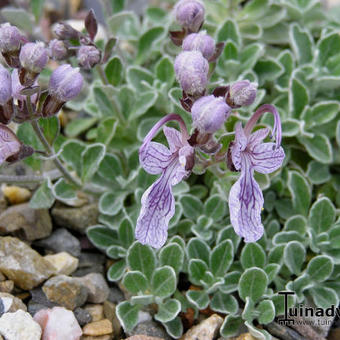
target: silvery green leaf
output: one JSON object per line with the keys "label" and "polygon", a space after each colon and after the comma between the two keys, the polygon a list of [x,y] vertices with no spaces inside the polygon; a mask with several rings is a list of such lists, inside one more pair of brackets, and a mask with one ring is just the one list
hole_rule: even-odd
{"label": "silvery green leaf", "polygon": [[284,230],[287,231],[295,231],[303,235],[306,233],[307,225],[307,220],[304,216],[300,215],[294,215],[287,219],[284,226]]}
{"label": "silvery green leaf", "polygon": [[114,86],[118,86],[121,82],[123,77],[123,70],[124,70],[122,62],[119,56],[115,56],[106,64],[105,69],[105,73],[109,83]]}
{"label": "silvery green leaf", "polygon": [[302,235],[295,231],[281,231],[274,236],[272,241],[274,245],[286,244],[287,243],[291,241],[305,242],[305,238]]}
{"label": "silvery green leaf", "polygon": [[310,289],[309,292],[311,295],[314,302],[317,307],[326,309],[332,306],[338,306],[339,302],[339,299],[337,294],[333,289],[325,287],[316,287]]}
{"label": "silvery green leaf", "polygon": [[137,39],[140,31],[140,24],[137,15],[133,12],[126,11],[122,11],[114,15],[108,19],[107,23],[110,30],[113,36],[124,39]]}
{"label": "silvery green leaf", "polygon": [[112,245],[118,244],[118,237],[117,232],[105,226],[101,225],[96,225],[89,227],[86,232],[87,236],[91,242],[92,243],[97,247],[104,250]]}
{"label": "silvery green leaf", "polygon": [[138,92],[143,92],[150,89],[148,85],[152,85],[154,80],[154,76],[151,72],[144,68],[137,66],[129,66],[127,70],[127,78],[128,84],[129,84]]}
{"label": "silvery green leaf", "polygon": [[192,219],[197,219],[201,214],[204,208],[202,202],[196,197],[192,195],[187,194],[180,196],[180,202],[183,208],[183,212],[185,216],[186,217]]}
{"label": "silvery green leaf", "polygon": [[220,285],[219,289],[224,293],[231,293],[238,290],[238,284],[241,274],[241,272],[237,271],[232,271],[234,272],[227,273],[224,278],[224,284]]}
{"label": "silvery green leaf", "polygon": [[323,164],[313,160],[313,161],[309,162],[306,175],[312,183],[318,185],[318,184],[322,184],[327,182],[331,179],[331,175],[329,171],[329,167],[327,164]]}
{"label": "silvery green leaf", "polygon": [[98,170],[100,163],[104,157],[106,149],[105,144],[95,143],[86,147],[84,151],[82,152],[81,157],[81,163],[82,175],[81,177],[83,182],[89,181],[97,170]]}
{"label": "silvery green leaf", "polygon": [[204,241],[199,239],[200,238],[191,238],[187,246],[187,252],[190,260],[191,259],[200,259],[204,261],[207,265],[209,263],[210,251],[210,249],[208,245]]}
{"label": "silvery green leaf", "polygon": [[132,296],[130,300],[131,304],[134,305],[142,305],[146,306],[151,304],[155,302],[155,297],[152,295],[138,295],[136,296]]}
{"label": "silvery green leaf", "polygon": [[265,266],[264,270],[266,273],[268,277],[268,283],[271,283],[276,276],[279,272],[281,268],[282,267],[278,264],[274,263],[270,263]]}
{"label": "silvery green leaf", "polygon": [[209,217],[211,217],[214,221],[218,221],[222,219],[225,216],[227,204],[220,195],[212,195],[205,201],[204,206],[204,214]]}
{"label": "silvery green leaf", "polygon": [[106,254],[109,258],[116,259],[125,258],[126,256],[126,249],[119,245],[112,245],[106,249]]}
{"label": "silvery green leaf", "polygon": [[308,265],[306,271],[308,273],[312,280],[319,282],[322,282],[328,279],[328,278],[332,273],[334,265],[332,259],[329,257],[324,255],[320,255],[315,257],[308,263]]}
{"label": "silvery green leaf", "polygon": [[233,246],[234,252],[236,252],[240,243],[241,239],[235,232],[233,227],[230,225],[220,230],[217,236],[216,244],[220,244],[221,243],[225,240],[229,239],[233,242]]}
{"label": "silvery green leaf", "polygon": [[201,281],[203,278],[208,269],[207,263],[199,259],[190,259],[189,262],[189,266],[188,270],[189,276],[191,282],[197,285],[201,285]]}
{"label": "silvery green leaf", "polygon": [[249,297],[255,302],[259,300],[267,289],[268,279],[267,275],[263,270],[259,268],[253,267],[254,268],[249,268],[245,270],[241,276],[239,283],[239,294],[241,298],[245,301],[246,297]]}
{"label": "silvery green leaf", "polygon": [[163,266],[167,265],[172,267],[175,271],[177,275],[181,270],[183,265],[184,259],[184,251],[180,245],[176,243],[169,243],[169,244],[162,248],[159,254],[159,261],[161,266]]}
{"label": "silvery green leaf", "polygon": [[329,198],[325,197],[321,197],[315,202],[313,204],[310,210],[308,218],[309,226],[314,229],[315,233],[317,234],[328,231],[335,219],[335,208],[333,204]]}
{"label": "silvery green leaf", "polygon": [[137,294],[145,292],[147,290],[148,286],[147,278],[140,272],[138,271],[129,271],[124,275],[123,280],[122,282],[126,289],[133,294]]}
{"label": "silvery green leaf", "polygon": [[231,314],[229,314],[224,320],[224,321],[220,329],[220,332],[223,337],[228,337],[233,336],[238,334],[240,328],[243,323],[243,321],[241,317],[239,316],[235,316]]}
{"label": "silvery green leaf", "polygon": [[210,304],[210,308],[215,311],[220,313],[227,314],[236,314],[238,310],[239,306],[237,301],[235,297],[233,295],[221,292],[222,291],[217,291],[213,296]]}
{"label": "silvery green leaf", "polygon": [[224,277],[224,276],[228,270],[233,260],[234,251],[233,246],[233,244],[231,240],[225,240],[215,246],[210,254],[210,260],[209,258],[210,267],[212,274],[216,277]]}
{"label": "silvery green leaf", "polygon": [[264,52],[263,49],[263,45],[262,45],[258,43],[254,43],[246,46],[244,48],[241,52],[239,58],[240,58],[241,66],[241,71],[246,71],[244,70],[252,69],[253,67],[256,63],[258,59],[262,56]]}
{"label": "silvery green leaf", "polygon": [[176,288],[176,274],[173,268],[169,266],[162,266],[164,267],[157,268],[154,272],[152,276],[151,285],[153,294],[160,297],[165,298],[170,296],[175,292]]}
{"label": "silvery green leaf", "polygon": [[47,178],[34,193],[30,201],[29,206],[34,209],[49,209],[53,205],[55,201],[55,197],[54,195],[51,181]]}
{"label": "silvery green leaf", "polygon": [[186,296],[190,303],[192,303],[195,307],[199,309],[199,310],[207,308],[210,302],[208,294],[205,291],[201,290],[189,290],[186,292]]}
{"label": "silvery green leaf", "polygon": [[130,219],[126,217],[121,222],[118,229],[118,233],[120,242],[127,248],[133,243],[134,239],[134,229],[132,223]]}
{"label": "silvery green leaf", "polygon": [[282,74],[284,70],[282,66],[279,62],[274,59],[270,58],[266,58],[268,59],[260,59],[256,64],[254,68],[255,71],[259,78],[259,85],[263,85],[265,81],[273,81],[277,78]]}
{"label": "silvery green leaf", "polygon": [[300,131],[300,123],[298,120],[294,119],[286,119],[282,124],[282,135],[285,137],[292,137],[298,135]]}
{"label": "silvery green leaf", "polygon": [[306,252],[305,248],[303,244],[297,241],[291,241],[286,244],[284,252],[284,262],[292,274],[299,275],[306,256]]}
{"label": "silvery green leaf", "polygon": [[236,22],[230,19],[227,19],[218,30],[217,33],[217,42],[224,42],[228,40],[234,41],[233,42],[237,45],[241,44],[241,39]]}
{"label": "silvery green leaf", "polygon": [[79,176],[81,174],[82,160],[81,156],[83,151],[85,150],[86,146],[85,144],[79,141],[75,140],[69,140],[71,141],[67,141],[62,145],[62,149],[61,158],[76,171]]}
{"label": "silvery green leaf", "polygon": [[127,258],[127,263],[131,270],[140,271],[150,280],[155,270],[156,266],[156,257],[154,252],[150,246],[143,245],[136,241],[136,242],[132,244],[128,251]]}
{"label": "silvery green leaf", "polygon": [[248,323],[246,320],[245,325],[246,325],[248,329],[250,334],[254,337],[259,340],[271,340],[272,338],[271,334],[269,334],[266,330],[260,329],[256,327],[251,323]]}
{"label": "silvery green leaf", "polygon": [[309,94],[308,90],[302,82],[296,78],[292,77],[290,81],[289,90],[289,106],[290,116],[293,118],[299,119],[303,111],[308,104],[309,102]]}
{"label": "silvery green leaf", "polygon": [[321,38],[318,43],[318,47],[317,45],[319,51],[318,56],[318,61],[321,65],[325,65],[325,64],[329,58],[335,55],[340,53],[340,39],[339,35],[335,32],[332,32],[327,35]]}
{"label": "silvery green leaf", "polygon": [[125,301],[120,303],[117,307],[116,312],[118,318],[125,331],[131,331],[136,325],[138,321],[138,314],[140,307],[139,305],[133,305],[128,302],[129,301]]}
{"label": "silvery green leaf", "polygon": [[288,177],[288,188],[291,194],[294,208],[297,212],[303,215],[307,215],[308,210],[310,205],[311,197],[311,187],[307,181],[299,172],[295,171],[290,171]]}
{"label": "silvery green leaf", "polygon": [[98,207],[100,212],[101,213],[106,215],[113,216],[117,215],[122,208],[123,206],[123,201],[125,198],[127,194],[126,192],[117,192],[119,193],[105,192],[100,198]]}
{"label": "silvery green leaf", "polygon": [[156,77],[164,83],[166,83],[169,88],[172,86],[175,80],[175,73],[174,69],[173,62],[168,56],[165,56],[161,59],[160,59],[156,66]]}
{"label": "silvery green leaf", "polygon": [[294,23],[290,27],[290,33],[289,31],[290,41],[291,45],[296,57],[300,64],[308,63],[312,61],[314,48],[313,43],[313,39],[309,31],[301,28],[298,24]]}
{"label": "silvery green leaf", "polygon": [[320,162],[324,164],[328,164],[332,162],[333,158],[333,153],[331,145],[329,139],[326,135],[322,134],[317,135],[309,137],[307,136],[299,137],[299,142],[305,146],[307,151],[311,157]]}
{"label": "silvery green leaf", "polygon": [[170,299],[159,305],[159,308],[157,314],[155,314],[155,319],[163,323],[169,322],[175,319],[181,309],[181,304],[178,300],[174,299]]}
{"label": "silvery green leaf", "polygon": [[177,317],[171,321],[164,323],[163,324],[168,334],[172,337],[176,339],[181,337],[183,333],[183,325],[180,317]]}
{"label": "silvery green leaf", "polygon": [[126,264],[125,259],[122,259],[118,261],[111,265],[107,273],[107,280],[115,282],[121,280],[126,270]]}
{"label": "silvery green leaf", "polygon": [[284,244],[280,244],[272,247],[269,252],[268,259],[268,263],[273,263],[282,264],[283,262],[283,257],[285,245]]}
{"label": "silvery green leaf", "polygon": [[244,269],[255,267],[263,268],[265,264],[266,260],[266,255],[263,249],[259,244],[255,243],[247,243],[243,248],[241,253],[240,260],[242,265]]}

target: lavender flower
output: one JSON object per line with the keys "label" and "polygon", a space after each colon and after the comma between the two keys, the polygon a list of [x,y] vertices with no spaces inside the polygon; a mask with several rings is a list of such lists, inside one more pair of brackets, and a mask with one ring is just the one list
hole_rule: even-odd
{"label": "lavender flower", "polygon": [[200,1],[194,0],[181,0],[176,4],[175,8],[175,12],[176,18],[179,24],[190,32],[197,32],[202,25],[204,20],[205,10],[204,5]]}
{"label": "lavender flower", "polygon": [[68,53],[67,48],[63,40],[54,39],[50,41],[49,46],[49,54],[52,59],[56,60],[60,60],[64,59],[67,55]]}
{"label": "lavender flower", "polygon": [[8,65],[11,67],[17,68],[20,64],[19,59],[19,53],[21,46],[25,39],[25,38],[21,33],[17,27],[13,26],[8,23],[0,25],[0,50],[4,57]]}
{"label": "lavender flower", "polygon": [[208,62],[202,55],[199,51],[183,51],[176,57],[174,65],[176,75],[178,80],[182,87],[183,91],[190,95],[195,96],[199,96],[203,94],[207,85],[208,81],[208,76],[209,66]]}
{"label": "lavender flower", "polygon": [[10,99],[12,95],[11,78],[11,76],[8,70],[0,64],[0,105],[5,105]]}
{"label": "lavender flower", "polygon": [[[12,94],[13,98],[19,101],[23,102],[26,100],[26,96],[21,94],[21,91],[26,87],[20,84],[19,75],[17,68],[12,71],[11,77],[12,83]],[[31,96],[31,102],[34,103],[36,102],[38,96],[36,93]],[[34,81],[36,82],[32,85],[36,86],[38,85],[37,81]]]}
{"label": "lavender flower", "polygon": [[215,49],[215,42],[213,38],[208,35],[204,32],[199,32],[201,33],[193,33],[187,36],[184,40],[182,46],[183,51],[199,51],[202,53],[203,57],[207,59],[208,60],[214,55]]}
{"label": "lavender flower", "polygon": [[81,91],[83,84],[83,78],[79,71],[79,68],[72,68],[69,64],[64,64],[55,69],[52,74],[50,78],[48,90],[49,94],[46,99],[43,105],[42,113],[44,117],[50,116],[55,114],[59,111],[66,101],[68,101],[76,97]]}
{"label": "lavender flower", "polygon": [[21,66],[27,70],[33,73],[37,74],[41,72],[46,65],[48,61],[48,50],[44,47],[44,43],[40,42],[35,43],[28,43],[24,45],[21,49],[19,59],[20,57]]}
{"label": "lavender flower", "polygon": [[228,103],[233,107],[249,106],[250,105],[255,101],[257,90],[257,85],[256,83],[252,83],[248,80],[243,80],[235,82],[233,85],[231,85],[228,95]]}
{"label": "lavender flower", "polygon": [[227,105],[222,97],[216,97],[212,95],[208,95],[210,96],[205,96],[195,101],[191,109],[191,111],[193,122],[193,127],[197,128],[200,132],[207,133],[213,133],[220,129],[226,120],[229,116],[231,112],[231,108]]}
{"label": "lavender flower", "polygon": [[[140,214],[138,218],[135,234],[136,238],[143,244],[151,245],[152,247],[159,248],[166,242],[167,236],[168,223],[174,214],[175,208],[175,204],[174,197],[172,193],[172,186],[177,184],[185,177],[189,175],[194,163],[194,149],[189,145],[187,141],[189,137],[186,129],[185,124],[180,116],[175,114],[170,114],[159,121],[151,130],[145,138],[139,152],[140,163],[145,170],[151,174],[161,174],[160,178],[146,190],[142,197],[141,201],[142,205]],[[176,120],[180,123],[181,133],[174,128],[164,127],[163,130],[169,145],[169,149],[162,144],[151,141],[161,126],[171,120]]]}
{"label": "lavender flower", "polygon": [[92,68],[101,61],[101,54],[99,50],[94,46],[81,46],[78,51],[77,57],[78,57],[79,66],[83,67],[86,69],[90,69]]}
{"label": "lavender flower", "polygon": [[5,124],[9,123],[12,117],[13,113],[12,87],[11,76],[8,70],[0,64],[0,122]]}
{"label": "lavender flower", "polygon": [[[254,178],[254,171],[265,174],[273,172],[281,166],[285,155],[284,151],[280,145],[281,141],[281,124],[279,115],[275,107],[266,103],[260,107],[254,114],[243,129],[240,122],[236,124],[235,135],[235,141],[231,144],[230,149],[233,168],[241,172],[240,178],[232,187],[229,194],[229,201],[230,219],[235,231],[239,236],[244,237],[245,242],[254,242],[262,237],[264,230],[261,220],[261,212],[264,200],[261,189]],[[274,116],[274,123],[273,134],[276,133],[276,143],[263,143],[269,132],[269,128],[264,128],[251,133],[257,121],[264,112],[271,112]]]}

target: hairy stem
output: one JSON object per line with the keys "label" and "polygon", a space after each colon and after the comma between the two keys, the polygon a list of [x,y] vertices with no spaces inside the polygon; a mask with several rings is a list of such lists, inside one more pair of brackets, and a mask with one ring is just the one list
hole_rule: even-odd
{"label": "hairy stem", "polygon": [[24,176],[6,175],[0,175],[0,183],[14,184],[33,183],[42,183],[45,179],[49,178],[49,179],[53,180],[57,179],[61,177],[61,174],[59,170],[55,169],[48,172],[43,176],[31,175]]}

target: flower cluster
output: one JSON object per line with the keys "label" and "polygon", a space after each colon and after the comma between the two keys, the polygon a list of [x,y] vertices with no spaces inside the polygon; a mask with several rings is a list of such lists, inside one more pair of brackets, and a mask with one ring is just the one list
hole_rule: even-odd
{"label": "flower cluster", "polygon": [[[221,144],[215,140],[214,134],[223,127],[233,110],[253,104],[256,98],[257,85],[247,80],[240,80],[230,85],[218,87],[209,94],[207,88],[209,81],[209,63],[215,63],[223,48],[223,44],[215,44],[214,39],[199,29],[203,26],[205,10],[203,4],[196,0],[180,0],[175,7],[175,17],[182,27],[181,31],[170,32],[171,40],[183,50],[175,59],[174,66],[177,79],[183,91],[181,102],[184,109],[191,113],[193,133],[189,134],[182,118],[178,115],[170,114],[157,123],[145,138],[139,152],[140,165],[149,173],[161,175],[157,181],[146,190],[142,197],[142,205],[136,228],[136,237],[141,243],[160,248],[166,241],[168,224],[174,213],[175,205],[171,187],[190,175],[197,159],[195,156],[196,150],[214,156],[216,160],[223,161],[231,171],[240,171],[240,177],[232,187],[229,196],[230,219],[236,233],[244,238],[245,242],[254,242],[263,236],[263,226],[261,222],[261,212],[263,205],[263,196],[260,188],[253,176],[255,171],[262,173],[271,173],[280,167],[284,158],[284,152],[281,146],[281,126],[280,117],[274,106],[266,104],[257,109],[244,128],[240,122],[235,125],[235,140],[231,142],[226,153],[221,152]],[[276,143],[263,143],[269,132],[268,127],[251,133],[257,121],[266,111],[274,115],[274,125],[272,133],[276,138]],[[180,132],[172,128],[164,127],[163,131],[166,137],[169,147],[151,141],[160,127],[171,119],[180,122]]]}
{"label": "flower cluster", "polygon": [[[43,42],[29,42],[16,26],[5,23],[0,26],[0,50],[7,64],[8,68],[0,64],[0,165],[5,161],[13,162],[31,155],[34,151],[31,147],[24,145],[19,141],[14,133],[7,126],[11,121],[18,123],[34,120],[41,117],[48,117],[56,114],[61,108],[65,102],[70,100],[79,94],[83,85],[83,78],[78,68],[73,68],[67,64],[62,65],[56,68],[52,73],[46,95],[42,93],[37,81],[39,75],[47,65],[50,54],[49,50]],[[50,44],[55,51],[62,52],[62,46],[58,45],[54,40]]]}

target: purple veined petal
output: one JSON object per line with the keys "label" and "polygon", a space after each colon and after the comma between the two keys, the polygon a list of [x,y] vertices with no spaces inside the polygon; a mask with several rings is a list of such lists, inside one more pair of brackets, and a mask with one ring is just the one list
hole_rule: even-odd
{"label": "purple veined petal", "polygon": [[249,154],[251,159],[253,169],[260,173],[266,174],[271,173],[275,171],[280,168],[284,159],[285,155],[284,151],[282,147],[276,148],[276,143],[261,143],[263,144],[256,145]]}
{"label": "purple veined petal", "polygon": [[232,146],[231,147],[231,151],[232,161],[234,166],[236,170],[240,170],[241,168],[241,154],[245,149],[247,145],[247,138],[244,133],[241,122],[238,122],[235,127],[235,141],[234,141]]}
{"label": "purple veined petal", "polygon": [[165,170],[170,164],[172,158],[172,154],[168,148],[163,145],[159,143],[154,142],[150,142],[141,146],[139,153],[139,160],[141,165],[145,170],[147,172],[151,174],[159,174]]}
{"label": "purple veined petal", "polygon": [[258,184],[253,177],[253,170],[250,165],[250,161],[247,156],[243,155],[242,158],[242,168],[241,175],[237,182],[231,188],[229,196],[229,203],[230,219],[235,231],[239,236],[244,237],[245,242],[255,242],[262,237],[264,230],[261,220],[261,212],[264,201],[262,192]]}
{"label": "purple veined petal", "polygon": [[193,148],[189,145],[182,147],[179,151],[178,156],[178,160],[179,164],[176,170],[171,184],[174,185],[178,184],[183,178],[189,175],[192,168],[194,164],[194,148]]}
{"label": "purple veined petal", "polygon": [[260,144],[268,135],[270,131],[270,129],[268,128],[263,128],[257,130],[250,135],[248,139],[248,148],[252,149],[254,146]]}
{"label": "purple veined petal", "polygon": [[142,197],[141,201],[142,205],[140,214],[138,218],[135,233],[136,238],[140,243],[149,245],[155,248],[160,248],[166,242],[168,225],[170,220],[174,214],[175,210],[175,204],[174,197],[172,193],[172,183],[175,176],[180,165],[177,158],[175,158],[157,181],[149,187]]}
{"label": "purple veined petal", "polygon": [[180,132],[177,130],[176,129],[165,126],[163,128],[164,135],[165,135],[168,142],[171,153],[173,153],[180,149],[184,145],[183,140],[183,138]]}
{"label": "purple veined petal", "polygon": [[20,141],[18,140],[16,136],[10,129],[5,126],[1,124],[0,125],[0,164],[1,164],[9,157],[14,155],[20,151],[21,145]]}

